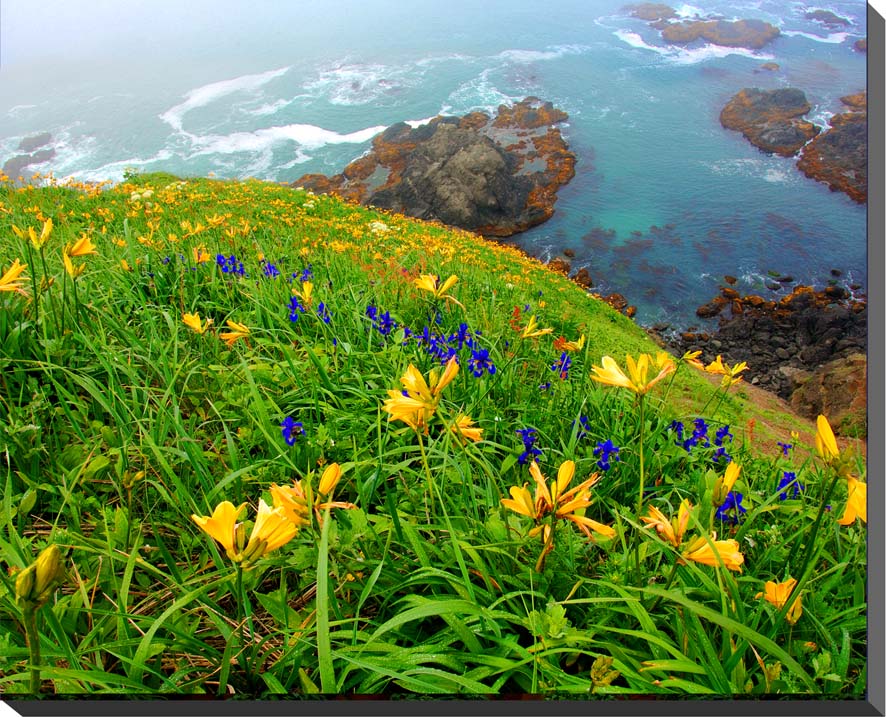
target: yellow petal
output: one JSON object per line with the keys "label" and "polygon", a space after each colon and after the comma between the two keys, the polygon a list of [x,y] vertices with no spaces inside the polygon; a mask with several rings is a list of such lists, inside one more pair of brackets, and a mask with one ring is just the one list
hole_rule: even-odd
{"label": "yellow petal", "polygon": [[839,451],[833,431],[827,419],[824,415],[819,415],[817,418],[816,448],[823,459],[830,460],[839,457]]}

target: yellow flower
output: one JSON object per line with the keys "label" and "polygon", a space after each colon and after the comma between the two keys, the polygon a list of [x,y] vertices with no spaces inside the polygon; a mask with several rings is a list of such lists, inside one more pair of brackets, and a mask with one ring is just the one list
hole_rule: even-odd
{"label": "yellow flower", "polygon": [[183,313],[183,319],[184,323],[198,334],[204,334],[212,323],[212,319],[207,319],[204,323],[201,319],[198,312],[192,313]]}
{"label": "yellow flower", "polygon": [[451,427],[450,430],[462,439],[462,443],[466,439],[476,442],[482,439],[483,428],[473,427],[473,421],[469,416],[463,415],[459,415]]}
{"label": "yellow flower", "polygon": [[[762,597],[780,611],[784,606],[797,583],[796,579],[791,578],[782,583],[778,583],[771,581],[765,582],[765,592],[757,593],[755,597],[758,599]],[[798,595],[791,605],[785,617],[789,624],[794,625],[802,614],[801,597]]]}
{"label": "yellow flower", "polygon": [[88,236],[85,234],[73,244],[68,251],[68,256],[77,257],[89,255],[97,255],[96,247]]}
{"label": "yellow flower", "polygon": [[301,525],[308,522],[309,513],[308,500],[299,481],[292,486],[279,486],[273,483],[269,489],[271,494],[274,507],[282,510],[287,518],[295,525]]}
{"label": "yellow flower", "polygon": [[559,468],[557,477],[548,485],[537,463],[533,462],[530,466],[530,473],[536,485],[535,497],[532,499],[526,486],[509,488],[511,499],[501,499],[502,505],[533,519],[537,524],[529,533],[530,537],[541,533],[544,541],[548,542],[550,526],[539,523],[547,515],[553,512],[556,518],[562,518],[574,522],[589,538],[593,539],[592,531],[608,538],[612,537],[616,534],[612,528],[577,513],[591,505],[590,490],[599,477],[596,473],[579,485],[567,490],[575,472],[575,462],[568,460],[563,462]]}
{"label": "yellow flower", "polygon": [[50,237],[53,227],[53,222],[51,218],[48,218],[44,223],[41,233],[38,237],[35,231],[31,226],[28,230],[30,240],[34,248],[39,251],[43,247]]}
{"label": "yellow flower", "polygon": [[67,247],[62,250],[63,261],[66,271],[71,278],[75,279],[83,273],[85,269],[84,265],[75,266],[71,260],[68,251]]}
{"label": "yellow flower", "polygon": [[237,516],[246,504],[244,503],[237,507],[228,501],[220,502],[210,517],[199,516],[192,514],[192,518],[197,524],[202,529],[211,537],[219,542],[233,561],[237,555],[235,547]]}
{"label": "yellow flower", "polygon": [[419,288],[432,294],[435,299],[445,299],[451,301],[464,308],[462,304],[450,295],[445,293],[457,283],[458,279],[457,275],[452,275],[441,285],[439,285],[439,276],[428,274],[422,274],[420,277],[414,280],[414,284]]}
{"label": "yellow flower", "polygon": [[27,267],[27,265],[22,264],[17,258],[11,266],[0,278],[0,292],[17,292],[26,295],[27,293],[24,288],[25,280],[21,275]]}
{"label": "yellow flower", "polygon": [[866,524],[866,484],[851,476],[847,476],[848,490],[848,497],[846,507],[843,515],[838,521],[839,524],[844,526],[852,524],[858,517]]}
{"label": "yellow flower", "polygon": [[313,283],[309,281],[303,281],[301,290],[293,288],[292,293],[300,299],[305,308],[309,308],[312,301]]}
{"label": "yellow flower", "polygon": [[716,360],[703,369],[707,372],[719,375],[723,375],[723,379],[721,383],[721,387],[726,388],[743,380],[738,374],[739,374],[747,369],[747,362],[738,363],[731,367],[723,363],[722,358],[719,354]]}
{"label": "yellow flower", "polygon": [[204,247],[194,247],[193,250],[193,260],[195,264],[200,264],[209,261],[211,257]]}
{"label": "yellow flower", "polygon": [[626,355],[626,361],[630,378],[626,375],[612,358],[608,356],[602,357],[603,368],[593,365],[592,369],[595,374],[591,377],[600,383],[627,388],[638,395],[644,395],[658,382],[671,373],[675,371],[676,367],[672,360],[665,354],[663,359],[660,354],[654,361],[660,372],[651,380],[647,380],[651,357],[646,353],[640,354],[636,362],[631,355]]}
{"label": "yellow flower", "polygon": [[323,471],[318,488],[318,492],[324,496],[331,494],[338,483],[342,472],[339,463],[332,463]]}
{"label": "yellow flower", "polygon": [[700,536],[687,546],[683,553],[683,557],[692,561],[715,567],[721,564],[730,570],[741,572],[741,566],[744,561],[744,556],[740,553],[738,543],[733,539],[717,541],[715,532],[710,539],[704,536]]}
{"label": "yellow flower", "polygon": [[824,415],[817,416],[817,432],[815,438],[816,447],[819,454],[825,461],[830,461],[839,457],[839,451],[833,431],[827,419]]}
{"label": "yellow flower", "polygon": [[704,370],[704,364],[700,361],[698,359],[702,352],[699,350],[684,353],[680,360],[680,361],[690,365],[697,369]]}
{"label": "yellow flower", "polygon": [[226,322],[228,327],[231,331],[219,334],[219,338],[227,343],[230,348],[237,340],[242,338],[244,339],[250,335],[250,329],[244,325],[230,320]]}
{"label": "yellow flower", "polygon": [[691,514],[692,506],[688,499],[683,499],[679,508],[677,517],[670,521],[653,505],[648,506],[649,516],[641,516],[641,520],[648,524],[653,526],[660,535],[676,548],[681,544]]}
{"label": "yellow flower", "polygon": [[240,556],[244,562],[251,563],[288,542],[297,534],[298,527],[295,523],[288,519],[282,508],[268,506],[263,499],[259,499],[258,509],[253,529],[246,547]]}
{"label": "yellow flower", "polygon": [[511,499],[501,499],[502,505],[518,513],[536,520],[539,515],[535,501],[524,483],[521,487],[513,486],[509,489]]}
{"label": "yellow flower", "polygon": [[576,341],[565,341],[562,345],[565,350],[570,351],[580,351],[584,347],[586,340],[585,334],[581,334],[579,339]]}
{"label": "yellow flower", "polygon": [[726,500],[727,496],[732,489],[741,471],[741,467],[734,462],[729,463],[723,476],[718,479],[713,490],[713,502],[716,507],[721,506]]}
{"label": "yellow flower", "polygon": [[522,330],[521,335],[522,338],[527,338],[538,337],[552,332],[553,328],[537,329],[537,320],[535,315],[532,315],[527,324]]}
{"label": "yellow flower", "polygon": [[120,262],[121,267],[126,271],[131,271],[132,269],[126,259],[121,259]]}
{"label": "yellow flower", "polygon": [[417,368],[410,364],[400,381],[406,390],[406,395],[399,391],[393,390],[388,391],[389,398],[384,402],[383,408],[395,420],[402,420],[415,430],[422,428],[427,432],[428,422],[435,412],[443,389],[455,378],[459,370],[457,359],[453,356],[445,366],[442,376],[437,368],[429,373],[430,386]]}

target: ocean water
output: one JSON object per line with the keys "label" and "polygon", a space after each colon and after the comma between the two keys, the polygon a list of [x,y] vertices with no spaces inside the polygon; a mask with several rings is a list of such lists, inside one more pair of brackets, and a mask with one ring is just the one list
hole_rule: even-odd
{"label": "ocean water", "polygon": [[[866,285],[866,208],[799,173],[793,160],[764,154],[718,123],[720,108],[741,88],[802,88],[813,107],[809,116],[822,126],[842,108],[839,97],[865,89],[867,56],[853,50],[853,41],[866,35],[866,5],[859,0],[832,0],[822,7],[852,21],[848,27],[832,30],[803,17],[812,5],[766,0],[707,1],[673,5],[685,17],[760,18],[781,28],[781,36],[758,52],[696,43],[688,49],[665,45],[654,29],[620,9],[623,3],[601,0],[400,2],[391,0],[286,3],[221,0],[188,3],[187,10],[170,3],[97,4],[70,0],[37,17],[23,4],[4,8],[0,74],[0,163],[15,155],[22,138],[50,131],[55,158],[27,169],[87,180],[120,180],[127,169],[168,171],[186,176],[253,177],[288,183],[309,172],[335,173],[368,149],[372,136],[398,120],[418,124],[436,115],[488,111],[531,95],[551,101],[571,116],[561,130],[578,158],[575,179],[561,190],[552,220],[508,240],[543,260],[572,248],[574,268],[587,267],[601,294],[618,290],[637,306],[640,323],[668,322],[675,328],[702,324],[693,310],[716,295],[726,273],[738,277],[737,290],[773,295],[764,285],[769,271],[792,275],[797,282],[825,286],[835,268],[844,284]],[[764,62],[779,63],[777,72],[759,69]]]}

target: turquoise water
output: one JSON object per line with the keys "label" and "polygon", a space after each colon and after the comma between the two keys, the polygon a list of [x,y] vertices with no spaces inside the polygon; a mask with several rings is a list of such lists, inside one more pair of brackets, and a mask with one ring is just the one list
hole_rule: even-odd
{"label": "turquoise water", "polygon": [[[741,87],[802,88],[813,106],[810,116],[821,124],[842,108],[838,98],[865,88],[866,56],[851,49],[854,40],[865,35],[865,3],[843,0],[825,6],[854,24],[839,32],[805,20],[806,5],[777,2],[698,2],[695,7],[676,4],[681,13],[759,18],[780,26],[783,35],[758,52],[701,45],[686,49],[664,46],[653,29],[619,11],[620,4],[597,1],[400,3],[369,0],[359,3],[276,3],[194,2],[186,11],[159,3],[139,5],[109,29],[96,20],[77,43],[66,37],[64,13],[53,15],[59,27],[39,26],[57,42],[43,44],[40,56],[6,35],[0,82],[0,162],[14,155],[23,136],[50,131],[57,154],[51,162],[29,168],[87,180],[120,179],[127,168],[290,182],[307,172],[334,173],[367,149],[374,133],[399,120],[419,122],[440,113],[462,114],[535,95],[551,101],[571,115],[563,133],[578,157],[576,178],[562,190],[552,220],[510,240],[541,259],[573,248],[573,267],[586,266],[601,292],[621,291],[637,308],[641,323],[699,324],[693,309],[716,294],[724,273],[739,277],[739,291],[769,293],[762,283],[770,270],[821,286],[838,270],[844,283],[866,283],[866,208],[798,173],[792,160],[765,155],[718,123],[719,110]],[[5,10],[4,28],[28,22],[24,9]],[[778,62],[779,71],[760,71],[763,62]],[[90,10],[72,3],[79,18]]]}

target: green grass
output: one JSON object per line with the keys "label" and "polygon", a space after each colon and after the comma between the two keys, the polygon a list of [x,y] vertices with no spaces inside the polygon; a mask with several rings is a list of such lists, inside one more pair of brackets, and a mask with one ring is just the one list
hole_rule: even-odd
{"label": "green grass", "polygon": [[[20,259],[22,291],[0,291],[0,554],[4,567],[0,597],[0,692],[27,695],[35,667],[45,694],[188,694],[261,696],[316,694],[538,694],[553,698],[604,698],[629,693],[678,696],[794,694],[863,698],[866,688],[866,530],[863,522],[840,526],[852,474],[864,478],[864,460],[844,449],[839,461],[825,463],[812,449],[813,426],[775,408],[756,410],[740,385],[725,391],[683,361],[644,397],[643,429],[634,392],[594,381],[592,366],[660,350],[635,323],[519,252],[461,232],[262,182],[227,182],[150,174],[113,186],[0,186],[0,277]],[[248,504],[240,515],[245,543],[261,499],[272,504],[271,486],[295,483],[308,493],[297,535],[243,568],[191,516],[210,516],[222,501]],[[557,514],[536,499],[537,520],[502,504],[523,484],[537,498],[521,430],[533,427],[539,468],[550,483],[565,460],[575,462],[574,488],[597,473],[576,511]],[[460,371],[435,397],[425,434],[383,410],[411,365],[427,380],[453,354]],[[62,548],[66,576],[33,615],[41,638],[39,666],[25,634],[31,597],[15,579],[50,543]],[[746,511],[735,524],[714,517],[726,459],[714,462],[717,436],[741,472],[734,488]],[[714,534],[743,556],[740,572],[687,556],[689,542]],[[766,583],[798,579],[803,615],[791,626],[780,608],[759,597]],[[686,498],[693,506],[683,540],[674,546],[641,519],[653,505],[670,520]],[[321,474],[333,463],[343,468],[331,500],[348,505],[313,509]],[[448,301],[416,287],[419,275],[458,276]],[[461,440],[450,428],[459,416],[469,416],[482,438]],[[795,473],[804,489],[782,501],[777,487],[786,470]],[[62,259],[85,236],[98,253],[71,257],[73,277]],[[704,423],[704,435],[687,451],[671,422],[681,421],[686,441]],[[521,332],[533,315],[550,333],[525,339]],[[607,440],[620,449],[607,467],[594,449]],[[183,320],[187,312],[212,322],[201,334]],[[612,529],[606,533],[578,530],[582,517]],[[554,343],[587,338],[581,350],[564,353]],[[225,342],[231,321],[247,328],[248,335]],[[54,227],[42,247],[36,239],[50,217]],[[639,496],[641,447],[646,494]],[[486,369],[470,359],[485,349]],[[774,440],[794,443],[785,456]],[[287,437],[286,419],[301,425]],[[568,372],[551,368],[569,358]]]}

